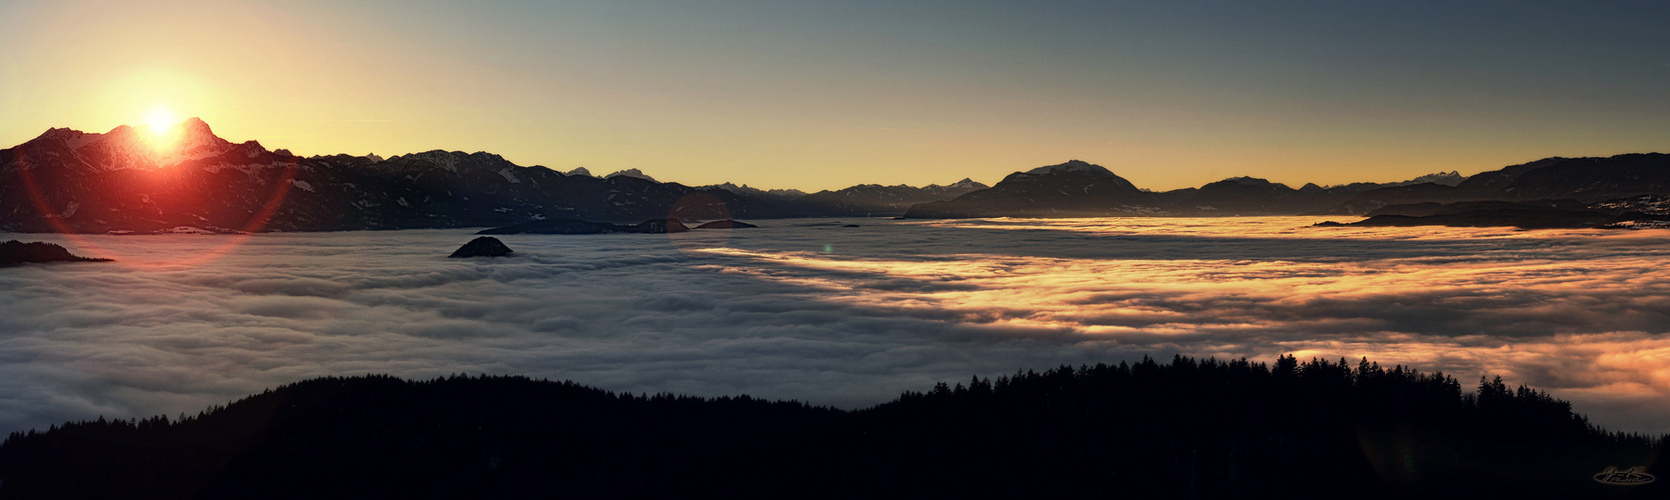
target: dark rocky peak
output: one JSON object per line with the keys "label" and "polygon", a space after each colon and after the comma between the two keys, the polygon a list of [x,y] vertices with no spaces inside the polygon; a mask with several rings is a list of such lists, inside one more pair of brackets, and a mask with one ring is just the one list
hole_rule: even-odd
{"label": "dark rocky peak", "polygon": [[51,128],[35,138],[25,143],[25,145],[51,143],[67,143],[91,135],[100,135],[98,134],[90,134],[81,131],[68,128]]}
{"label": "dark rocky peak", "polygon": [[653,180],[635,176],[621,175],[607,177],[601,178],[602,183],[606,185],[614,186],[618,188],[635,188],[644,186],[662,184]]}
{"label": "dark rocky peak", "polygon": [[215,141],[226,142],[218,136],[217,137],[209,125],[198,117],[191,117],[176,125],[185,135],[187,139],[206,142],[211,142]]}
{"label": "dark rocky peak", "polygon": [[1284,184],[1273,183],[1265,179],[1246,176],[1228,178],[1217,182],[1208,184],[1207,186],[1214,186],[1233,185],[1275,189],[1281,189],[1292,190]]}
{"label": "dark rocky peak", "polygon": [[1427,183],[1431,183],[1450,186],[1456,186],[1467,178],[1464,176],[1460,175],[1458,171],[1452,171],[1448,172],[1441,172],[1423,175],[1407,181],[1396,184],[1409,185]]}
{"label": "dark rocky peak", "polygon": [[[1078,160],[1071,160],[1065,163],[1041,167],[1024,172],[1016,172],[1006,177],[991,189],[1010,188],[1019,188],[1026,186],[1064,192],[1064,196],[1071,196],[1073,191],[1084,191],[1080,194],[1098,195],[1119,194],[1125,195],[1141,193],[1134,185],[1103,167]],[[977,190],[968,194],[984,193],[988,190]]]}
{"label": "dark rocky peak", "polygon": [[1670,193],[1670,155],[1650,153],[1568,159],[1540,168],[1523,172],[1506,187],[1495,193],[1494,197],[1515,199],[1572,198],[1593,202],[1638,195]]}
{"label": "dark rocky peak", "polygon": [[736,194],[777,201],[790,201],[808,195],[806,192],[794,189],[762,189],[751,187],[745,184],[739,186],[730,182],[720,184],[704,186],[697,189],[705,190],[720,189]]}
{"label": "dark rocky peak", "polygon": [[931,184],[921,189],[926,193],[957,195],[976,190],[989,188],[989,186],[976,182],[969,178],[965,178],[961,180],[947,185]]}
{"label": "dark rocky peak", "polygon": [[435,169],[444,170],[453,174],[462,174],[467,172],[483,170],[495,172],[511,167],[519,167],[499,155],[485,152],[466,153],[462,151],[431,150],[419,153],[395,156],[379,164],[398,169],[430,170]]}
{"label": "dark rocky peak", "polygon": [[363,167],[384,162],[379,158],[375,159],[368,157],[345,154],[337,154],[333,155],[317,155],[306,158],[315,161],[320,161],[334,165],[359,167]]}
{"label": "dark rocky peak", "polygon": [[1073,173],[1085,173],[1100,174],[1111,177],[1118,177],[1104,167],[1079,160],[1074,159],[1061,164],[1039,167],[1025,172],[1026,174],[1035,175],[1053,175]]}
{"label": "dark rocky peak", "polygon": [[1480,197],[1485,197],[1505,188],[1517,178],[1525,173],[1557,164],[1569,159],[1561,157],[1552,157],[1521,164],[1505,167],[1498,170],[1479,173],[1471,176],[1454,186],[1467,196]]}
{"label": "dark rocky peak", "polygon": [[1314,183],[1307,183],[1297,190],[1300,192],[1307,194],[1313,194],[1326,192],[1326,189]]}
{"label": "dark rocky peak", "polygon": [[[216,135],[207,123],[196,117],[191,117],[171,127],[165,134],[179,134],[173,145],[172,155],[180,157],[200,157],[222,153],[232,148],[234,144]],[[259,149],[259,144],[254,141],[249,141],[243,144],[246,147],[252,146]],[[131,133],[141,133],[136,129],[130,128]],[[142,133],[147,134],[153,133],[148,128]],[[139,138],[143,141],[148,141],[148,138]]]}
{"label": "dark rocky peak", "polygon": [[620,170],[604,176],[605,179],[611,179],[619,177],[631,177],[650,181],[651,182],[659,182],[652,177],[636,168],[632,168],[630,169]]}
{"label": "dark rocky peak", "polygon": [[500,240],[490,236],[481,236],[467,243],[451,254],[449,258],[496,257],[509,256],[513,251]]}

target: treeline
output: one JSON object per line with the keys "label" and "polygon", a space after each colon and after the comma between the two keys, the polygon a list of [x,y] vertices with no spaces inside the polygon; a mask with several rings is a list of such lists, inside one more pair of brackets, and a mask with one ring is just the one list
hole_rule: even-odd
{"label": "treeline", "polygon": [[1544,392],[1483,379],[1472,392],[1451,376],[1371,363],[1283,358],[1271,364],[1186,358],[1029,371],[908,393],[875,408],[853,411],[753,398],[617,394],[574,384],[498,376],[455,376],[417,382],[382,376],[316,379],[290,384],[188,417],[84,421],[11,435],[0,447],[0,498],[461,498],[786,497],[803,498],[1002,497],[1263,498],[1550,497],[1664,496],[1664,484],[1611,486],[1592,479],[1608,467],[1646,466],[1662,477],[1664,437],[1606,432]]}

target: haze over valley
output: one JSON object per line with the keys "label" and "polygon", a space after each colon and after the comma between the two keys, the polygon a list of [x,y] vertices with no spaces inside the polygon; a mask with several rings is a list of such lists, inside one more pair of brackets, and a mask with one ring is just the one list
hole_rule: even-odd
{"label": "haze over valley", "polygon": [[761,223],[762,228],[671,234],[499,235],[516,254],[487,260],[444,258],[474,231],[441,230],[233,235],[29,235],[117,262],[28,266],[0,271],[0,299],[7,303],[0,426],[14,430],[100,415],[116,418],[190,412],[283,383],[320,375],[382,373],[423,378],[458,373],[510,373],[581,381],[614,391],[706,395],[744,394],[858,408],[942,381],[1005,374],[1021,368],[1185,355],[1267,359],[1283,353],[1411,365],[1454,375],[1467,384],[1488,373],[1551,391],[1609,429],[1664,432],[1670,391],[1664,379],[1670,288],[1665,231],[1532,231],[1450,228],[1311,228],[1318,217],[926,221],[795,219]]}

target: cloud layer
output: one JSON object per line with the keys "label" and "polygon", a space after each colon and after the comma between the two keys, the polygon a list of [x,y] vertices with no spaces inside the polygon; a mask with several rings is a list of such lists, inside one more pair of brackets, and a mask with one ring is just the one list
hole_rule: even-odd
{"label": "cloud layer", "polygon": [[78,253],[118,258],[118,263],[36,266],[0,270],[0,432],[67,420],[192,412],[280,384],[314,376],[386,373],[409,377],[485,372],[563,378],[618,391],[743,394],[849,407],[867,406],[936,382],[1060,365],[1181,354],[1269,360],[1278,354],[1372,359],[1450,373],[1469,383],[1486,373],[1549,390],[1606,426],[1629,430],[1670,432],[1670,296],[1670,232],[1523,231],[1437,228],[1309,228],[1310,218],[1230,218],[1027,221],[860,221],[861,229],[816,220],[766,221],[760,229],[669,235],[515,235],[501,237],[517,254],[508,259],[445,259],[472,235],[462,230],[203,236],[5,236],[58,242]]}

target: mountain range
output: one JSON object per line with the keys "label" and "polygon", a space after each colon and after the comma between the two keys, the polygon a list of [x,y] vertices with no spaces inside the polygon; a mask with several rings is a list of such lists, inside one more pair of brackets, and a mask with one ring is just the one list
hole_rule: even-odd
{"label": "mountain range", "polygon": [[729,183],[696,187],[657,181],[635,168],[596,178],[583,168],[565,173],[541,166],[519,166],[495,154],[437,150],[389,157],[343,155],[301,157],[283,149],[269,150],[254,140],[236,144],[216,136],[207,124],[193,117],[165,132],[124,125],[102,134],[55,128],[26,143],[0,151],[0,231],[102,233],[307,231],[507,226],[526,222],[558,219],[634,223],[648,219],[716,220],[803,217],[905,216],[911,218],[1333,214],[1362,215],[1400,205],[1487,200],[1577,199],[1585,203],[1613,202],[1633,196],[1670,194],[1670,157],[1658,154],[1621,155],[1609,158],[1550,158],[1463,178],[1456,172],[1434,174],[1399,183],[1292,187],[1252,177],[1236,177],[1194,188],[1157,192],[1141,189],[1103,167],[1077,160],[1011,174],[992,187],[967,179],[950,184],[921,187],[862,184],[832,191],[763,190]]}
{"label": "mountain range", "polygon": [[1353,225],[1382,226],[1448,225],[1453,226],[1515,226],[1528,229],[1602,227],[1637,228],[1670,226],[1665,197],[1670,195],[1670,154],[1624,154],[1605,158],[1551,158],[1463,177],[1455,172],[1433,174],[1405,182],[1386,184],[1360,183],[1329,187],[1307,184],[1298,189],[1256,178],[1236,177],[1194,188],[1157,192],[1142,190],[1104,168],[1077,160],[1012,174],[994,186],[948,200],[914,205],[905,216],[913,218],[1157,216],[1271,215],[1358,215],[1370,217]]}

